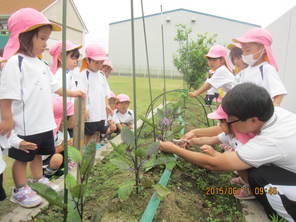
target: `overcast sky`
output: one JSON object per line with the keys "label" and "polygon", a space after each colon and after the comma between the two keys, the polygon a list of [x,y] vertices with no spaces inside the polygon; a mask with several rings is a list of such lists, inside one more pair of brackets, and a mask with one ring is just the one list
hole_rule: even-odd
{"label": "overcast sky", "polygon": [[[264,27],[273,22],[277,18],[296,5],[296,0],[143,0],[145,16],[146,15],[160,12],[160,6],[162,3],[163,11],[171,10],[179,8],[183,8],[210,14],[260,25]],[[97,0],[74,0],[77,7],[89,31],[89,33],[86,38],[86,43],[97,43],[103,46],[108,52],[109,23],[131,18],[130,17],[130,0],[107,0],[103,1]],[[135,17],[141,16],[141,0],[134,0],[134,9]]]}

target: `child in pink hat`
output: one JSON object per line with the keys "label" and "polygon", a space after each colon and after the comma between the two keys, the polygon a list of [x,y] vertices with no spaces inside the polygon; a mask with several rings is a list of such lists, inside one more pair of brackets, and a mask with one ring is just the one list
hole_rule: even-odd
{"label": "child in pink hat", "polygon": [[85,87],[85,91],[87,95],[86,101],[87,117],[85,125],[85,141],[86,145],[90,140],[97,140],[97,138],[101,137],[97,134],[106,134],[107,130],[105,123],[107,119],[107,112],[112,114],[112,110],[108,103],[108,97],[110,93],[110,89],[108,85],[107,81],[105,77],[100,71],[102,68],[103,63],[107,58],[105,50],[101,47],[95,44],[87,46],[85,50],[85,55],[82,61],[80,77],[81,77],[81,84]]}
{"label": "child in pink hat", "polygon": [[110,59],[106,59],[103,63],[103,65],[102,70],[104,74],[106,77],[107,78],[108,78],[110,74],[113,69],[112,63]]}
{"label": "child in pink hat", "polygon": [[265,88],[269,92],[272,99],[273,99],[274,105],[280,105],[283,98],[287,93],[287,92],[282,82],[279,77],[278,72],[278,67],[275,59],[272,53],[271,44],[272,46],[272,38],[271,34],[267,31],[261,28],[255,28],[250,30],[240,37],[234,39],[233,41],[240,43],[242,47],[243,55],[242,57],[245,63],[249,65],[241,74],[239,83],[250,82],[254,83]]}
{"label": "child in pink hat", "polygon": [[211,47],[209,51],[205,56],[208,60],[208,65],[213,72],[214,72],[211,78],[208,78],[206,81],[199,89],[189,93],[189,96],[194,97],[198,96],[199,95],[212,88],[215,88],[216,90],[221,89],[225,93],[231,89],[234,83],[234,76],[232,73],[232,67],[227,55],[227,51],[228,52],[226,48],[220,45],[215,45]]}
{"label": "child in pink hat", "polygon": [[[238,121],[228,121],[228,115],[224,111],[221,105],[220,105],[217,110],[209,114],[208,115],[208,119],[220,120],[220,126],[223,132],[216,136],[201,137],[197,138],[193,138],[189,140],[185,140],[187,144],[192,145],[210,145],[219,144],[222,149],[227,152],[232,152],[239,149],[242,145],[247,143],[251,139],[257,135],[255,134],[245,134],[239,133],[233,130],[231,125]],[[248,185],[245,171],[238,171],[239,177],[234,178],[230,180],[230,183],[239,185],[244,187],[238,190],[234,196],[239,199],[256,199],[252,194],[248,188]],[[212,156],[219,154],[219,152],[214,150],[211,146],[202,146],[200,149]]]}
{"label": "child in pink hat", "polygon": [[115,117],[119,123],[117,125],[118,130],[121,130],[122,127],[127,126],[131,129],[133,128],[134,116],[134,114],[132,110],[128,109],[130,103],[130,99],[128,95],[124,94],[120,94],[118,95],[117,96],[118,101],[117,105],[117,109],[115,112]]}
{"label": "child in pink hat", "polygon": [[[41,156],[54,153],[54,143],[53,130],[55,126],[54,118],[52,110],[52,92],[62,95],[62,90],[55,80],[47,65],[37,57],[46,49],[46,43],[49,38],[52,31],[58,31],[62,29],[59,26],[49,21],[43,14],[32,8],[23,8],[12,14],[8,20],[8,29],[10,33],[9,39],[5,47],[3,57],[8,60],[4,67],[1,75],[0,88],[0,97],[2,124],[2,134],[9,134],[13,127],[21,139],[37,144],[37,149],[32,151],[26,152],[13,148],[9,149],[9,156],[15,160],[13,167],[13,175],[15,186],[12,190],[12,194],[11,201],[19,204],[24,207],[35,207],[41,203],[41,198],[27,185],[26,178],[26,167],[28,162],[31,162],[31,168],[33,181],[43,183],[55,189],[55,187],[43,176],[42,169],[42,160]],[[67,96],[84,96],[84,93],[80,91],[68,91]]]}
{"label": "child in pink hat", "polygon": [[241,48],[241,44],[239,43],[230,43],[227,47],[230,51],[229,56],[231,61],[234,66],[234,70],[233,71],[235,77],[235,81],[236,85],[240,80],[240,77],[244,69],[246,69],[248,66],[243,60],[242,58],[243,52]]}
{"label": "child in pink hat", "polygon": [[[64,146],[63,139],[64,141],[64,134],[62,125],[63,119],[63,98],[61,97],[54,97],[53,105],[53,109],[56,126],[57,126],[54,131],[54,139],[55,153],[50,155],[44,156],[43,157],[43,170],[45,177],[50,178],[57,173],[62,166],[64,158],[63,156]],[[68,118],[73,116],[74,114],[74,108],[73,103],[72,103],[68,101],[67,104],[67,116]],[[73,144],[72,139],[69,139],[68,142],[69,146]],[[67,125],[71,128],[74,126],[72,126]],[[69,121],[68,124],[70,123]]]}

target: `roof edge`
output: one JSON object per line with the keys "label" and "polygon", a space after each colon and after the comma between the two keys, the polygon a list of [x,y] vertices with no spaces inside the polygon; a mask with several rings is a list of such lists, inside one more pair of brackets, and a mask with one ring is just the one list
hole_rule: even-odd
{"label": "roof edge", "polygon": [[[163,12],[163,14],[174,13],[172,12],[183,11],[192,13],[197,14],[208,16],[225,20],[235,22],[242,24],[250,25],[256,27],[262,27],[259,25],[247,22],[237,20],[224,17],[220,16],[218,16],[206,13],[195,11],[182,8],[178,8],[180,9],[176,9]],[[117,21],[115,22],[109,23],[109,25],[113,25],[126,22],[131,21],[131,19],[126,19],[124,20]],[[157,16],[162,14],[160,13],[156,13],[152,14],[144,16],[144,18],[147,18]],[[142,19],[142,16],[134,18],[134,20]]]}

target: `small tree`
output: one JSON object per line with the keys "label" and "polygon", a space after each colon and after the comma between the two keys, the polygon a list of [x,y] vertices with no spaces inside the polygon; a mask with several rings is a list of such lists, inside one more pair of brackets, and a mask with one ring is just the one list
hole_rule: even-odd
{"label": "small tree", "polygon": [[211,46],[216,42],[216,35],[210,36],[209,37],[207,33],[203,34],[197,34],[197,39],[191,39],[190,35],[193,31],[185,25],[177,25],[177,34],[175,39],[179,44],[179,48],[177,51],[178,55],[174,55],[174,64],[178,70],[180,72],[184,75],[184,79],[187,83],[190,88],[198,88],[201,83],[205,81],[208,70],[207,60],[204,56],[208,51]]}

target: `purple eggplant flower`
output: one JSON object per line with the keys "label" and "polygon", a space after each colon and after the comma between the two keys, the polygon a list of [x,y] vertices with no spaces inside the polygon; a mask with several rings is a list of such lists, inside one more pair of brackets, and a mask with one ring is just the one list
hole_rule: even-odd
{"label": "purple eggplant flower", "polygon": [[172,121],[166,117],[165,117],[161,120],[160,125],[162,128],[167,128],[171,125]]}

